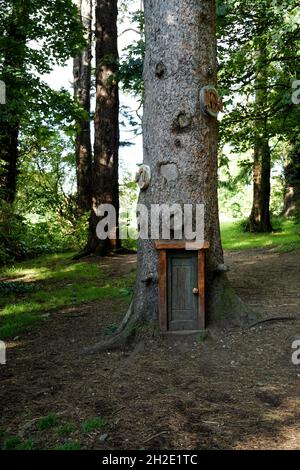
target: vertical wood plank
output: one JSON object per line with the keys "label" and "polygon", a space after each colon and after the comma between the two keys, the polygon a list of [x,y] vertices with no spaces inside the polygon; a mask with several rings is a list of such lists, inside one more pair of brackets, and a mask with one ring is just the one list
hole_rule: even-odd
{"label": "vertical wood plank", "polygon": [[160,263],[159,286],[159,312],[160,328],[162,332],[166,332],[168,329],[167,301],[167,254],[166,250],[160,250]]}
{"label": "vertical wood plank", "polygon": [[201,249],[198,253],[198,278],[199,300],[199,328],[201,329],[205,329],[206,325],[205,310],[205,251]]}

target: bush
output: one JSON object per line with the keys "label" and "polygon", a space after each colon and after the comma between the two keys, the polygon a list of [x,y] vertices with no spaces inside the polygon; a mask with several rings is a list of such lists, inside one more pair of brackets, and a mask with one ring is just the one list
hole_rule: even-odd
{"label": "bush", "polygon": [[43,219],[39,218],[34,222],[21,215],[16,207],[1,202],[0,209],[0,265],[8,264],[18,260],[43,254],[62,252],[70,250],[80,250],[86,243],[88,215],[82,217],[73,223],[51,213],[44,217]]}

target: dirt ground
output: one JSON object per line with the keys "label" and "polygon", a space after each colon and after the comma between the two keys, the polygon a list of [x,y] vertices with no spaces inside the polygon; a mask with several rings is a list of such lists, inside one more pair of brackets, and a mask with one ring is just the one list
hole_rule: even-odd
{"label": "dirt ground", "polygon": [[[57,413],[62,422],[74,422],[78,428],[71,438],[87,449],[300,449],[300,366],[294,366],[291,361],[293,340],[300,332],[300,253],[279,254],[273,251],[254,250],[226,254],[226,260],[231,268],[230,277],[233,285],[243,300],[267,316],[291,315],[299,317],[295,321],[267,323],[245,331],[238,330],[211,332],[211,337],[204,342],[194,337],[167,337],[141,342],[134,351],[102,353],[87,358],[80,355],[83,348],[96,343],[107,326],[120,321],[127,307],[125,300],[101,301],[55,312],[42,325],[15,341],[9,343],[8,364],[0,368],[0,405],[1,409],[0,428],[12,435],[18,435],[25,439],[31,437],[39,448],[53,448],[60,441],[53,430],[37,431],[36,419],[51,412]],[[130,270],[135,262],[134,255],[103,260],[105,264],[116,272]],[[84,434],[80,429],[82,421],[98,415],[107,421],[106,429]],[[107,434],[105,443],[103,433]]]}

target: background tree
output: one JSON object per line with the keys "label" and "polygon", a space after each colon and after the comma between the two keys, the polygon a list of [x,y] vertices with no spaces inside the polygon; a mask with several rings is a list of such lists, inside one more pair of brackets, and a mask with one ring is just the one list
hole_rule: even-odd
{"label": "background tree", "polygon": [[101,255],[108,253],[112,249],[118,249],[120,245],[117,226],[114,240],[100,241],[97,236],[96,228],[100,219],[97,215],[97,208],[103,204],[112,204],[115,208],[118,220],[119,214],[119,88],[117,76],[118,68],[118,42],[117,23],[118,11],[117,0],[97,0],[96,7],[96,98],[94,159],[92,169],[92,208],[89,227],[89,234],[86,252]]}
{"label": "background tree", "polygon": [[284,214],[288,217],[293,217],[300,218],[300,138],[296,138],[291,144],[291,149],[288,155],[284,173],[285,179],[285,187],[284,210]]}
{"label": "background tree", "polygon": [[296,110],[292,102],[291,84],[297,73],[297,60],[299,45],[299,28],[294,20],[298,7],[296,1],[271,2],[271,0],[238,2],[234,0],[219,1],[219,40],[220,82],[225,96],[226,114],[221,127],[222,143],[230,142],[235,153],[243,153],[251,149],[254,155],[253,172],[253,206],[248,225],[249,230],[266,232],[271,230],[269,209],[270,201],[270,174],[277,140],[284,137],[290,132],[287,123]]}
{"label": "background tree", "polygon": [[92,159],[91,130],[90,118],[91,106],[91,72],[92,66],[91,62],[92,58],[92,0],[77,0],[77,7],[79,12],[80,20],[83,24],[86,46],[74,60],[74,66],[73,70],[74,80],[74,94],[76,99],[84,112],[77,124],[76,149],[77,195],[78,201],[78,209],[80,216],[91,210],[91,181]]}
{"label": "background tree", "polygon": [[77,18],[76,9],[71,0],[55,0],[50,2],[46,0],[31,0],[26,2],[19,0],[11,0],[6,2],[1,2],[0,35],[0,78],[6,85],[6,105],[1,105],[0,152],[1,167],[0,182],[1,197],[9,203],[13,202],[16,195],[19,153],[19,140],[26,124],[30,121],[33,110],[39,108],[42,114],[46,112],[44,106],[49,109],[49,101],[53,95],[49,88],[42,82],[40,76],[51,71],[55,64],[64,64],[69,57],[76,54],[82,45],[81,27]]}

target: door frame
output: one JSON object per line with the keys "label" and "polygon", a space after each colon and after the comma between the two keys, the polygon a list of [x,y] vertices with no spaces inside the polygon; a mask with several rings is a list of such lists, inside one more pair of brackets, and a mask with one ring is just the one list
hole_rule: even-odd
{"label": "door frame", "polygon": [[198,299],[198,324],[199,330],[204,330],[206,326],[205,303],[205,251],[209,249],[210,244],[206,241],[202,243],[179,241],[157,241],[155,244],[156,248],[159,252],[159,320],[161,333],[168,333],[168,286],[167,282],[168,278],[168,253],[170,250],[193,251],[198,251],[198,292],[199,290]]}

